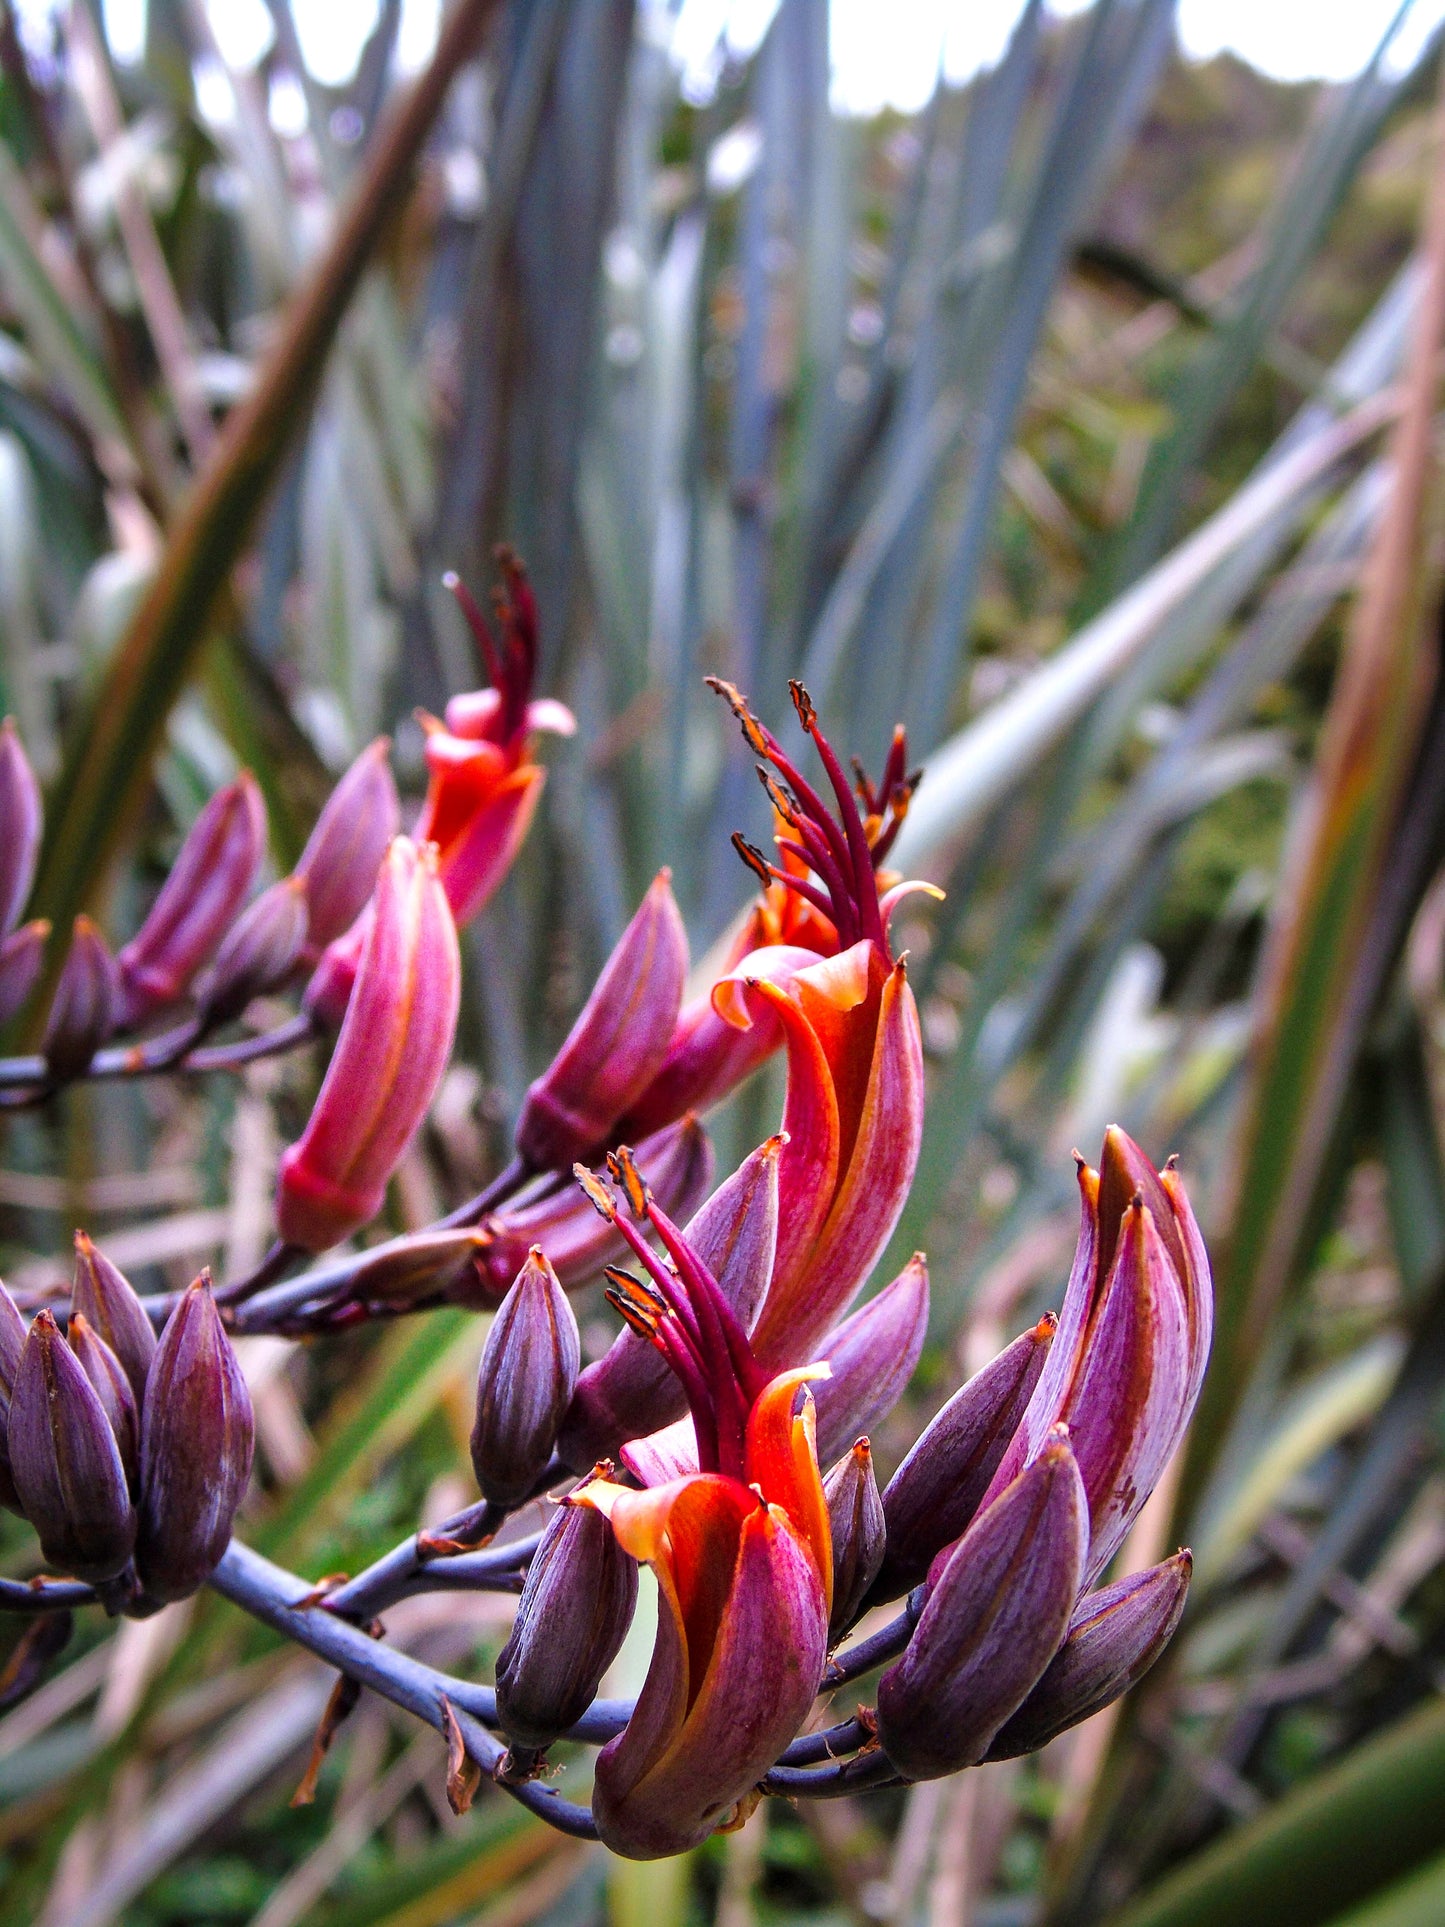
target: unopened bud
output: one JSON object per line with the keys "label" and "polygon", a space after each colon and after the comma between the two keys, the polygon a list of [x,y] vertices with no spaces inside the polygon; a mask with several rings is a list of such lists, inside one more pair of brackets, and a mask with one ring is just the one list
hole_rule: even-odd
{"label": "unopened bud", "polygon": [[314,1251],[328,1248],[376,1215],[384,1200],[386,1184],[426,1114],[450,1055],[459,1010],[460,968],[456,930],[437,876],[435,850],[398,836],[391,844],[377,880],[367,935],[356,980],[327,1072],[303,1136],[283,1156],[278,1187],[277,1226],[284,1241]]}
{"label": "unopened bud", "polygon": [[135,1562],[145,1590],[156,1599],[169,1602],[190,1596],[209,1577],[226,1549],[233,1519],[249,1481],[254,1443],[252,1406],[239,1363],[212,1299],[208,1277],[204,1273],[187,1290],[169,1317],[150,1367],[142,1410],[140,1521]]}
{"label": "unopened bud", "polygon": [[139,1414],[137,1401],[123,1367],[114,1352],[94,1330],[81,1313],[74,1313],[68,1323],[67,1340],[99,1399],[115,1437],[130,1492],[137,1491],[139,1462]]}
{"label": "unopened bud", "polygon": [[42,807],[39,787],[11,717],[0,724],[0,937],[10,933],[23,910],[32,885],[42,829]]}
{"label": "unopened bud", "polygon": [[1059,1734],[1117,1700],[1147,1673],[1172,1637],[1184,1609],[1192,1570],[1192,1555],[1184,1549],[1169,1560],[1086,1596],[1075,1610],[1065,1642],[1029,1696],[995,1736],[986,1758],[998,1761],[1038,1750]]}
{"label": "unopened bud", "polygon": [[833,1468],[823,1483],[829,1512],[833,1561],[833,1604],[829,1627],[830,1639],[839,1638],[854,1621],[884,1558],[886,1531],[883,1507],[878,1489],[869,1439],[858,1438],[850,1452]]}
{"label": "unopened bud", "polygon": [[245,771],[211,798],[184,839],[178,857],[137,935],[119,952],[118,961],[124,993],[123,1022],[132,1028],[181,999],[243,907],[266,850],[266,817],[260,790],[251,774]]}
{"label": "unopened bud", "polygon": [[982,1759],[999,1728],[1021,1705],[1063,1643],[1082,1574],[1087,1543],[1087,1504],[1079,1471],[1062,1429],[1050,1438],[1038,1458],[978,1517],[959,1542],[931,1593],[905,1652],[880,1680],[877,1705],[879,1739],[888,1757],[909,1780],[926,1780],[957,1771]]}
{"label": "unopened bud", "polygon": [[622,1646],[633,1616],[638,1592],[637,1563],[620,1547],[606,1518],[588,1506],[564,1504],[556,1510],[531,1561],[513,1628],[496,1666],[497,1714],[502,1728],[519,1746],[544,1747],[579,1719],[593,1700],[602,1677]]}
{"label": "unopened bud", "polygon": [[75,1232],[75,1267],[71,1297],[72,1313],[80,1313],[120,1361],[135,1396],[138,1409],[143,1402],[150,1363],[156,1349],[156,1337],[147,1312],[128,1280],[83,1230]]}
{"label": "unopened bud", "polygon": [[859,1435],[871,1431],[896,1405],[917,1365],[928,1329],[929,1283],[926,1261],[917,1253],[895,1280],[842,1322],[815,1348],[817,1359],[829,1365],[831,1376],[813,1386],[820,1463],[833,1463]]}
{"label": "unopened bud", "polygon": [[49,1310],[36,1316],[25,1341],[12,1390],[7,1432],[12,1477],[20,1503],[38,1536],[45,1560],[65,1573],[96,1582],[116,1577],[129,1562],[135,1540],[136,1520],[116,1439],[105,1411],[82,1366],[67,1347]]}
{"label": "unopened bud", "polygon": [[580,1337],[571,1305],[540,1247],[535,1246],[496,1314],[484,1348],[478,1375],[476,1415],[470,1443],[474,1471],[485,1498],[498,1505],[515,1505],[528,1497],[550,1459],[560,1425],[572,1397],[580,1364]]}
{"label": "unopened bud", "polygon": [[239,1017],[253,998],[283,985],[307,942],[308,928],[305,889],[297,879],[290,876],[271,886],[250,904],[223,938],[214,963],[198,987],[197,1001],[200,1015],[212,1024],[221,1025]]}
{"label": "unopened bud", "polygon": [[7,1022],[25,1003],[39,978],[51,925],[45,918],[26,923],[0,941],[0,1024]]}
{"label": "unopened bud", "polygon": [[308,915],[308,944],[323,948],[344,933],[369,902],[385,852],[400,826],[399,801],[388,761],[389,739],[380,736],[355,759],[339,781],[323,809],[293,874],[303,889]]}
{"label": "unopened bud", "polygon": [[121,1006],[121,990],[116,961],[98,927],[84,913],[75,919],[72,941],[60,973],[47,1022],[42,1049],[50,1074],[59,1081],[81,1076],[98,1049],[115,1029]]}
{"label": "unopened bud", "polygon": [[888,1553],[872,1595],[873,1603],[901,1596],[924,1579],[936,1554],[959,1538],[974,1518],[1034,1391],[1058,1322],[1049,1314],[973,1377],[935,1414],[889,1482],[882,1500],[888,1528]]}
{"label": "unopened bud", "polygon": [[609,958],[572,1030],[546,1072],[530,1086],[517,1126],[516,1143],[520,1155],[535,1169],[564,1169],[602,1148],[614,1123],[646,1089],[665,1059],[679,1010],[688,963],[688,940],[670,885],[670,872],[660,872]]}
{"label": "unopened bud", "polygon": [[9,1411],[14,1383],[26,1337],[25,1322],[4,1284],[0,1284],[0,1504],[13,1511],[22,1512],[10,1470],[7,1433]]}

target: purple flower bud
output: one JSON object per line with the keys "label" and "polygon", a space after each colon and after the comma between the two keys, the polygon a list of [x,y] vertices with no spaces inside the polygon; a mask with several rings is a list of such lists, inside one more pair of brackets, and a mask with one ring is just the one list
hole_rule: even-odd
{"label": "purple flower bud", "polygon": [[995,1736],[986,1757],[997,1761],[1038,1750],[1056,1736],[1112,1703],[1144,1677],[1174,1634],[1186,1601],[1193,1566],[1190,1551],[1182,1550],[1171,1559],[1084,1597],[1075,1610],[1066,1641],[1026,1700]]}
{"label": "purple flower bud", "polygon": [[[582,1372],[557,1444],[568,1464],[580,1474],[602,1458],[615,1456],[625,1442],[657,1430],[685,1414],[687,1402],[675,1374],[647,1338],[625,1328],[604,1356]],[[745,1329],[752,1325],[771,1276],[777,1233],[779,1156],[784,1140],[775,1136],[756,1149],[700,1208],[684,1230],[688,1243],[711,1272]],[[639,1166],[650,1179],[652,1172],[639,1158]]]}
{"label": "purple flower bud", "polygon": [[99,928],[83,913],[75,918],[71,945],[61,970],[49,1014],[42,1049],[51,1076],[61,1081],[81,1076],[94,1054],[115,1029],[123,1001],[118,966]]}
{"label": "purple flower bud", "polygon": [[14,1383],[27,1333],[25,1321],[5,1287],[0,1283],[0,1504],[10,1510],[23,1513],[11,1476],[7,1438],[8,1416]]}
{"label": "purple flower bud", "polygon": [[1090,1503],[1089,1582],[1107,1566],[1184,1434],[1203,1378],[1212,1334],[1212,1290],[1208,1260],[1183,1188],[1172,1167],[1159,1174],[1119,1127],[1109,1127],[1097,1173],[1079,1159],[1081,1227],[1056,1339],[1026,1414],[992,1484],[1001,1491],[1059,1422],[1067,1424]]}
{"label": "purple flower bud", "polygon": [[214,963],[198,986],[197,1001],[200,1014],[210,1023],[220,1025],[239,1017],[253,998],[283,985],[306,945],[308,928],[305,888],[296,877],[286,878],[270,887],[249,905],[223,938]]}
{"label": "purple flower bud", "polygon": [[39,978],[51,925],[45,918],[26,923],[0,941],[0,1024],[7,1022],[25,1003]]}
{"label": "purple flower bud", "polygon": [[75,1232],[75,1268],[71,1297],[72,1314],[80,1313],[120,1361],[135,1396],[138,1410],[143,1402],[150,1363],[156,1349],[156,1337],[148,1315],[128,1280],[83,1231]]}
{"label": "purple flower bud", "polygon": [[869,1439],[861,1437],[825,1478],[824,1491],[829,1510],[833,1566],[833,1600],[829,1628],[830,1641],[839,1638],[855,1620],[884,1559],[886,1536],[884,1509],[878,1490]]}
{"label": "purple flower bud", "polygon": [[888,1524],[888,1551],[872,1597],[873,1603],[900,1596],[925,1579],[935,1555],[955,1541],[971,1524],[1033,1393],[1058,1323],[1050,1313],[960,1388],[926,1427],[887,1486],[882,1503]]}
{"label": "purple flower bud", "polygon": [[542,1748],[580,1718],[595,1697],[599,1682],[620,1649],[633,1617],[638,1591],[637,1562],[622,1550],[605,1518],[588,1506],[564,1505],[556,1510],[530,1563],[513,1628],[496,1666],[497,1712],[502,1729],[521,1746]]}
{"label": "purple flower bud", "polygon": [[540,1246],[534,1248],[495,1316],[480,1362],[475,1421],[470,1443],[473,1466],[483,1495],[493,1503],[512,1506],[527,1498],[549,1461],[560,1424],[572,1397],[580,1363],[580,1342],[575,1314]]}
{"label": "purple flower bud", "polygon": [[116,1440],[129,1489],[134,1496],[138,1485],[139,1453],[139,1416],[137,1402],[126,1373],[115,1353],[95,1331],[81,1313],[74,1313],[69,1322],[66,1340],[96,1392]]}
{"label": "purple flower bud", "polygon": [[265,852],[266,818],[260,790],[250,773],[243,771],[237,780],[214,794],[185,838],[176,861],[136,936],[121,951],[117,959],[123,990],[122,1022],[131,1029],[183,998],[199,969],[209,960],[245,902]]}
{"label": "purple flower bud", "polygon": [[14,1382],[8,1418],[8,1446],[12,1477],[24,1512],[36,1531],[45,1560],[60,1570],[96,1583],[117,1576],[130,1560],[137,1528],[119,1449],[104,1408],[81,1365],[67,1347],[49,1310],[39,1312],[26,1338]]}
{"label": "purple flower bud", "polygon": [[915,1255],[896,1279],[842,1322],[816,1348],[818,1359],[830,1366],[831,1376],[813,1385],[820,1463],[831,1463],[845,1451],[853,1439],[872,1430],[899,1400],[919,1360],[926,1335],[929,1309],[928,1267],[920,1253]]}
{"label": "purple flower bud", "polygon": [[530,1086],[518,1123],[515,1143],[521,1156],[535,1169],[567,1169],[575,1161],[588,1159],[604,1147],[611,1128],[651,1081],[666,1056],[680,1004],[688,965],[687,935],[670,887],[670,871],[661,871],[603,969],[583,1009],[548,1070]]}
{"label": "purple flower bud", "polygon": [[24,908],[33,882],[42,828],[42,806],[39,788],[11,717],[0,724],[0,937],[10,933]]}
{"label": "purple flower bud", "polygon": [[208,1274],[204,1273],[189,1287],[169,1317],[150,1366],[142,1408],[140,1521],[136,1547],[137,1570],[146,1591],[155,1599],[171,1602],[191,1595],[209,1577],[226,1549],[233,1519],[248,1484],[254,1448],[253,1412],[240,1365],[213,1301]]}
{"label": "purple flower bud", "polygon": [[400,825],[399,801],[388,761],[389,738],[379,737],[353,761],[327,800],[293,874],[303,888],[308,917],[308,944],[314,949],[324,948],[346,931],[370,900],[382,860]]}
{"label": "purple flower bud", "polygon": [[976,1763],[1040,1678],[1065,1637],[1082,1574],[1087,1542],[1087,1507],[1082,1482],[1065,1432],[1059,1427],[1038,1456],[965,1532],[931,1592],[905,1653],[880,1680],[877,1708],[879,1737],[886,1754],[910,1781],[939,1777]]}

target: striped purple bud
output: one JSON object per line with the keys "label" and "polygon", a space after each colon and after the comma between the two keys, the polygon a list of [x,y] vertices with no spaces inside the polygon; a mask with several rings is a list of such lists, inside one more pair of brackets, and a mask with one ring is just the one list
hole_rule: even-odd
{"label": "striped purple bud", "polygon": [[116,1577],[127,1566],[135,1543],[136,1523],[120,1452],[105,1409],[79,1361],[67,1347],[51,1313],[45,1309],[36,1316],[25,1341],[12,1389],[7,1429],[11,1473],[22,1509],[37,1533],[45,1560],[61,1571],[96,1583]]}
{"label": "striped purple bud", "polygon": [[123,1000],[117,962],[99,929],[90,918],[81,913],[74,921],[72,941],[59,977],[49,1013],[42,1049],[50,1075],[60,1082],[83,1075],[95,1052],[116,1028]]}
{"label": "striped purple bud", "polygon": [[74,1313],[68,1323],[67,1341],[98,1397],[115,1437],[130,1492],[134,1496],[138,1486],[139,1454],[139,1413],[137,1401],[123,1367],[114,1352],[94,1330],[82,1313]]}
{"label": "striped purple bud", "polygon": [[874,1603],[903,1595],[924,1579],[936,1554],[959,1538],[973,1520],[1033,1393],[1056,1329],[1057,1320],[1049,1313],[965,1384],[933,1417],[889,1482],[882,1501],[888,1525],[888,1552],[872,1597]]}
{"label": "striped purple bud", "polygon": [[986,1757],[997,1761],[1040,1749],[1057,1735],[1111,1704],[1146,1675],[1174,1634],[1185,1606],[1192,1570],[1192,1556],[1186,1548],[1168,1560],[1086,1596],[1076,1608],[1064,1644],[1026,1700],[995,1736]]}
{"label": "striped purple bud", "polygon": [[554,1513],[529,1567],[513,1628],[496,1666],[497,1714],[502,1728],[515,1743],[533,1749],[545,1746],[578,1720],[591,1704],[602,1677],[620,1649],[634,1614],[638,1589],[638,1563],[621,1548],[605,1518],[589,1506],[562,1505]]}
{"label": "striped purple bud", "polygon": [[[608,1261],[620,1261],[628,1255],[624,1242],[575,1186],[551,1190],[537,1202],[509,1206],[481,1221],[486,1247],[478,1257],[470,1291],[455,1293],[457,1300],[483,1309],[496,1305],[505,1294],[534,1244],[542,1244],[564,1288],[571,1291],[596,1281]],[[635,1147],[636,1161],[645,1172],[656,1199],[674,1219],[686,1219],[706,1195],[712,1172],[712,1149],[705,1129],[690,1115]]]}
{"label": "striped purple bud", "polygon": [[150,1363],[156,1349],[156,1337],[148,1315],[130,1283],[105,1254],[99,1250],[85,1232],[78,1230],[74,1237],[75,1265],[71,1296],[72,1314],[81,1314],[120,1361],[139,1406],[143,1400]]}
{"label": "striped purple bud", "polygon": [[878,1489],[869,1439],[861,1437],[825,1478],[824,1491],[830,1518],[833,1571],[833,1598],[829,1626],[830,1641],[839,1638],[855,1620],[884,1559],[886,1532],[883,1504]]}
{"label": "striped purple bud", "polygon": [[880,1680],[877,1706],[879,1739],[889,1758],[910,1781],[941,1777],[982,1760],[999,1729],[1027,1698],[1064,1640],[1083,1571],[1087,1545],[1088,1504],[1067,1435],[1059,1427],[1036,1458],[963,1534],[932,1590],[905,1652]]}
{"label": "striped purple bud", "polygon": [[572,1398],[580,1363],[580,1340],[573,1308],[540,1247],[535,1247],[497,1312],[487,1338],[479,1368],[475,1421],[470,1442],[472,1462],[483,1496],[497,1505],[516,1505],[529,1496],[550,1460],[561,1422]]}
{"label": "striped purple bud", "polygon": [[11,1476],[7,1439],[8,1416],[14,1383],[26,1337],[26,1324],[8,1290],[0,1283],[0,1505],[15,1512],[23,1512]]}
{"label": "striped purple bud", "polygon": [[168,1319],[150,1366],[142,1408],[140,1521],[136,1545],[136,1566],[147,1594],[167,1602],[188,1597],[206,1581],[226,1549],[234,1516],[248,1485],[255,1437],[251,1401],[238,1360],[213,1302],[208,1274],[203,1273],[185,1292]]}

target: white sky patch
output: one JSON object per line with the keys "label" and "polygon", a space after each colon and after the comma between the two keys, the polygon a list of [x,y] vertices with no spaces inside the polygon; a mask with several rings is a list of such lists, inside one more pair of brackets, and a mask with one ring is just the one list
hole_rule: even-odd
{"label": "white sky patch", "polygon": [[[940,73],[955,85],[997,62],[1022,9],[1023,0],[832,0],[831,37],[834,105],[843,113],[866,116],[885,108],[914,113],[924,105]],[[1364,68],[1400,10],[1400,0],[1180,0],[1178,19],[1182,48],[1190,59],[1205,60],[1230,50],[1268,75],[1283,80],[1346,80]],[[688,98],[707,99],[728,56],[743,58],[757,47],[777,8],[776,0],[643,0],[664,23],[671,15],[670,43]],[[306,65],[321,83],[338,87],[350,80],[379,15],[379,0],[294,0],[294,18]],[[272,29],[264,0],[208,0],[208,12],[225,60],[239,69],[253,66],[269,47]],[[442,0],[403,0],[397,63],[408,74],[422,67],[436,43]],[[1395,73],[1411,65],[1445,18],[1445,0],[1411,0],[1384,64]],[[144,56],[146,0],[102,0],[107,35],[118,59],[130,63]],[[23,30],[42,35],[61,0],[17,0]],[[1076,13],[1087,0],[1051,0],[1054,13]]]}

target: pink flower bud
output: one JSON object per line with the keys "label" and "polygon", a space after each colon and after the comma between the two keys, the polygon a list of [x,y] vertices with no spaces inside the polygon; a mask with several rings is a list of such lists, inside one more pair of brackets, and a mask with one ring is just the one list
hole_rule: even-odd
{"label": "pink flower bud", "polygon": [[39,788],[12,719],[6,718],[0,726],[0,937],[10,932],[21,914],[32,885],[42,829],[42,807]]}
{"label": "pink flower bud", "polygon": [[117,959],[123,988],[122,1020],[126,1027],[136,1027],[183,997],[198,971],[209,960],[245,902],[265,852],[266,818],[260,791],[252,775],[246,772],[212,797],[185,838],[177,860],[136,936],[121,951]]}
{"label": "pink flower bud", "polygon": [[385,851],[401,825],[396,786],[388,763],[389,739],[380,736],[359,755],[343,775],[323,809],[293,874],[303,887],[308,915],[308,941],[316,950],[325,947],[347,930],[369,901]]}
{"label": "pink flower bud", "polygon": [[48,920],[38,919],[27,923],[0,940],[0,1024],[7,1022],[24,1004],[38,981],[51,925]]}
{"label": "pink flower bud", "polygon": [[611,1127],[652,1080],[666,1057],[681,1001],[688,960],[687,936],[670,887],[670,871],[661,871],[611,955],[567,1039],[546,1072],[529,1089],[517,1127],[516,1142],[519,1153],[535,1169],[565,1168],[604,1149]]}
{"label": "pink flower bud", "polygon": [[98,927],[84,913],[75,919],[72,942],[55,989],[42,1049],[51,1075],[61,1081],[83,1074],[95,1052],[115,1028],[123,996],[116,961]]}
{"label": "pink flower bud", "polygon": [[326,1249],[375,1216],[383,1203],[386,1184],[428,1110],[451,1052],[459,1009],[460,969],[456,930],[437,876],[436,851],[401,836],[393,840],[378,876],[371,921],[354,988],[328,1070],[303,1136],[282,1158],[277,1207],[278,1226],[283,1240],[310,1250]]}

